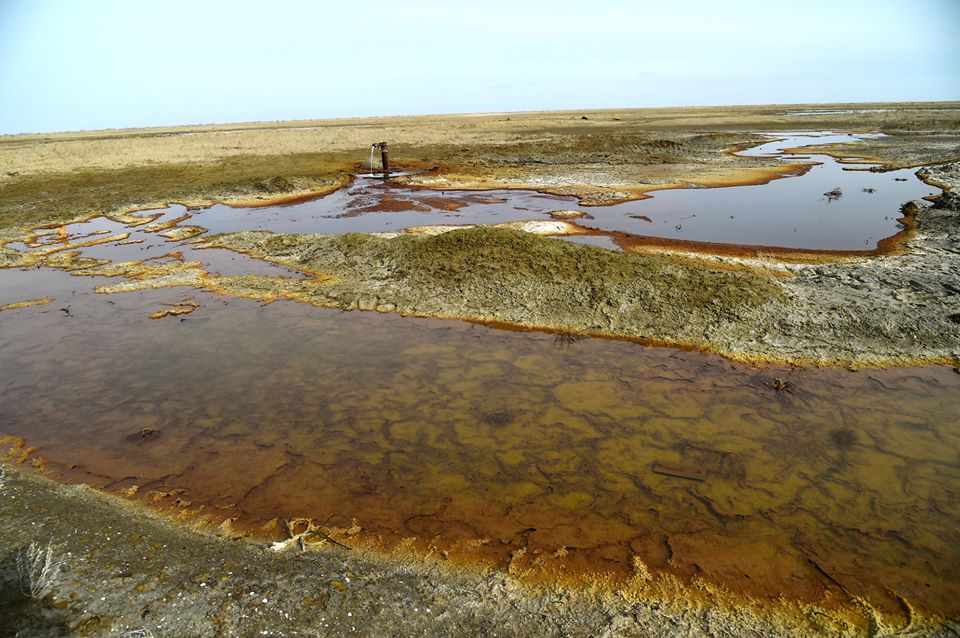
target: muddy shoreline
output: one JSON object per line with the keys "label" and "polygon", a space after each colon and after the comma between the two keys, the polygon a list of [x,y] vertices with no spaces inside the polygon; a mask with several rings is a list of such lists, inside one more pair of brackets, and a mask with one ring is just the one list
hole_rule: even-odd
{"label": "muddy shoreline", "polygon": [[[953,635],[960,629],[954,620],[919,617],[908,608],[900,618],[882,618],[867,606],[839,611],[785,601],[758,606],[701,583],[686,587],[678,583],[652,583],[642,564],[631,586],[608,594],[554,586],[524,587],[509,574],[479,571],[448,564],[439,556],[407,556],[391,558],[349,550],[332,543],[319,543],[304,552],[293,542],[276,551],[261,543],[239,541],[188,528],[123,501],[82,486],[64,486],[4,464],[0,504],[0,636],[120,636],[139,629],[160,636],[316,635],[345,636],[441,635],[455,637],[495,634],[505,636],[602,636],[616,637],[755,634],[774,637],[821,635],[852,637],[899,631],[918,636]],[[20,593],[15,556],[31,542],[52,547],[63,566],[50,595],[36,600]]]}

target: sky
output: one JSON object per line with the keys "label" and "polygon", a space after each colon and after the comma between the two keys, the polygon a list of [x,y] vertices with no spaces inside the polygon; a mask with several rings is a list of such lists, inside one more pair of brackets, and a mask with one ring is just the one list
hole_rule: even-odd
{"label": "sky", "polygon": [[637,0],[488,0],[481,2],[406,0],[307,1],[177,0],[0,0],[0,134],[190,124],[392,115],[701,105],[960,100],[960,0],[645,1]]}

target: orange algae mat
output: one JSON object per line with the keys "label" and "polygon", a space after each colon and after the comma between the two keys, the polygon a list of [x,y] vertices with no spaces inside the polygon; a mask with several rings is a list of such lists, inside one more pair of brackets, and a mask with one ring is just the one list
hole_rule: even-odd
{"label": "orange algae mat", "polygon": [[[960,375],[946,367],[858,371],[751,368],[713,356],[604,340],[578,340],[541,333],[506,332],[461,322],[327,311],[286,302],[267,305],[182,290],[154,290],[106,297],[89,291],[96,282],[51,271],[2,272],[10,290],[47,289],[58,298],[49,305],[0,313],[0,433],[23,438],[54,475],[124,494],[155,507],[202,512],[259,535],[282,537],[283,522],[302,516],[328,527],[360,527],[358,538],[383,548],[428,547],[500,568],[543,561],[568,578],[628,578],[636,556],[653,572],[699,579],[756,597],[819,601],[826,589],[896,613],[905,599],[915,610],[944,615],[960,614],[960,462]],[[186,303],[199,304],[191,314],[150,320],[149,312]]]}

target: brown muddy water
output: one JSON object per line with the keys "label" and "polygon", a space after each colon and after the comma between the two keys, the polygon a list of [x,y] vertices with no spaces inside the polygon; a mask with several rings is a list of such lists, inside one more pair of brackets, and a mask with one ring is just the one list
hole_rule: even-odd
{"label": "brown muddy water", "polygon": [[[745,367],[711,355],[604,340],[571,340],[550,334],[501,331],[461,322],[330,311],[288,302],[265,305],[177,288],[100,296],[90,289],[101,281],[48,270],[4,271],[0,305],[41,289],[57,298],[46,306],[0,312],[0,432],[25,438],[54,474],[117,492],[138,485],[137,499],[150,506],[236,519],[237,526],[270,537],[280,531],[273,519],[311,518],[329,527],[362,527],[358,540],[389,548],[406,538],[450,552],[453,557],[501,566],[539,564],[547,577],[628,577],[635,554],[655,572],[700,579],[761,598],[819,599],[825,589],[841,590],[896,614],[900,595],[918,610],[960,614],[960,470],[960,375],[945,367],[849,371]],[[201,304],[193,314],[150,321],[146,313],[189,298]]]}
{"label": "brown muddy water", "polygon": [[[903,613],[905,603],[928,614],[960,615],[960,375],[946,367],[876,370],[754,368],[702,353],[540,333],[503,331],[468,323],[320,309],[285,301],[266,305],[181,287],[108,295],[93,292],[108,280],[47,269],[0,270],[0,305],[50,295],[49,304],[0,312],[0,433],[23,438],[48,471],[68,481],[82,481],[169,511],[233,521],[235,528],[282,539],[284,521],[308,517],[328,529],[358,527],[361,533],[337,537],[347,544],[444,552],[452,559],[535,573],[543,578],[615,584],[633,575],[636,556],[655,573],[706,582],[762,599],[849,600],[859,596],[888,613]],[[463,223],[537,218],[530,213],[570,208],[569,200],[527,192],[437,194],[370,182],[329,197],[362,199],[332,216],[328,197],[294,206],[241,210],[213,206],[181,222],[219,231],[261,227],[280,232],[390,230],[462,215]],[[123,230],[143,244],[108,243],[82,248],[82,255],[120,261],[168,256],[202,261],[207,272],[296,276],[300,274],[225,251],[205,250],[99,218],[66,229],[74,241]],[[894,173],[847,173],[891,187],[888,199],[864,193],[861,199],[895,207],[910,197],[896,188],[930,191],[916,180],[897,183]],[[651,200],[604,209],[635,210],[676,196],[723,195],[735,189],[660,192]],[[148,314],[181,303],[199,304],[191,314],[150,320]],[[414,201],[427,210],[380,211],[386,196]],[[807,201],[828,220],[849,201]],[[817,175],[818,166],[801,178],[781,179],[759,189],[773,188]],[[54,232],[37,240],[41,250],[60,241]],[[827,165],[822,184],[837,185]],[[163,218],[177,218],[186,211],[174,207]]]}

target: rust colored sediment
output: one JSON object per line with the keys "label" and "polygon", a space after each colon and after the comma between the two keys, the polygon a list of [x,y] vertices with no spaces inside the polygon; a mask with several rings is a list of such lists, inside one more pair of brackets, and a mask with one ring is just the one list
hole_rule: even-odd
{"label": "rust colored sediment", "polygon": [[[532,591],[559,586],[599,593],[612,593],[644,600],[663,600],[674,604],[723,602],[734,608],[803,609],[860,624],[865,622],[864,615],[896,621],[897,610],[876,608],[868,601],[853,599],[840,583],[827,584],[823,589],[793,588],[786,592],[773,592],[746,582],[714,582],[670,569],[669,564],[654,569],[635,556],[630,561],[614,565],[597,563],[573,549],[561,547],[553,551],[520,549],[515,551],[492,539],[465,538],[451,543],[416,536],[402,529],[391,534],[365,531],[355,519],[351,525],[294,516],[257,522],[243,518],[235,507],[195,501],[187,489],[148,484],[140,485],[126,479],[96,486],[111,496],[121,498],[130,506],[159,514],[174,524],[215,533],[226,538],[273,542],[275,548],[297,547],[318,548],[333,545],[358,553],[409,563],[429,557],[440,559],[440,565],[482,573],[490,570],[503,571]],[[92,478],[76,465],[59,463],[40,456],[41,449],[19,436],[0,436],[0,458],[68,484],[87,483]],[[656,463],[651,471],[669,478],[702,482],[705,474],[697,468],[670,463]]]}
{"label": "rust colored sediment", "polygon": [[916,227],[917,208],[907,207],[900,212],[904,215],[896,220],[903,228],[894,235],[879,240],[874,250],[842,250],[806,249],[761,245],[736,244],[667,238],[630,233],[623,231],[598,229],[568,221],[572,229],[564,235],[607,236],[625,252],[658,252],[671,253],[678,252],[747,258],[774,257],[784,262],[799,263],[819,263],[842,260],[846,258],[859,258],[900,253],[905,240],[911,236]]}
{"label": "rust colored sediment", "polygon": [[774,257],[782,261],[797,263],[820,263],[841,260],[845,258],[860,258],[901,253],[903,243],[912,235],[916,225],[916,210],[903,211],[904,216],[896,219],[904,228],[893,235],[878,241],[876,248],[871,250],[837,250],[801,249],[786,247],[747,245],[696,241],[658,237],[634,234],[621,231],[597,231],[591,234],[608,236],[626,252],[689,252],[713,255],[748,258],[765,257]]}
{"label": "rust colored sediment", "polygon": [[325,196],[337,191],[350,183],[350,179],[344,178],[326,187],[299,193],[273,196],[266,196],[262,198],[246,199],[235,198],[206,200],[213,204],[222,204],[237,208],[256,208],[279,205],[294,204]]}
{"label": "rust colored sediment", "polygon": [[55,297],[49,296],[45,296],[43,297],[0,305],[0,311],[21,309],[36,306],[45,305],[53,301]]}
{"label": "rust colored sediment", "polygon": [[462,209],[466,204],[463,202],[448,198],[438,197],[427,197],[420,200],[423,203],[436,209],[452,212]]}
{"label": "rust colored sediment", "polygon": [[882,369],[918,366],[957,366],[956,360],[948,356],[925,357],[905,356],[894,359],[887,357],[882,360],[856,363],[847,358],[834,358],[790,356],[777,356],[770,353],[747,353],[729,350],[713,344],[697,344],[686,341],[660,339],[641,336],[634,336],[600,330],[578,330],[562,327],[529,323],[513,323],[504,321],[471,317],[410,312],[402,315],[422,318],[455,319],[500,330],[516,332],[534,332],[581,338],[592,338],[633,343],[642,346],[717,355],[735,362],[758,368],[767,368],[786,365],[795,368],[813,368],[836,367],[854,370],[863,367]]}
{"label": "rust colored sediment", "polygon": [[353,217],[372,212],[405,212],[409,211],[424,212],[430,212],[430,207],[410,199],[406,199],[388,194],[379,198],[376,204],[353,210],[345,215],[349,217]]}

